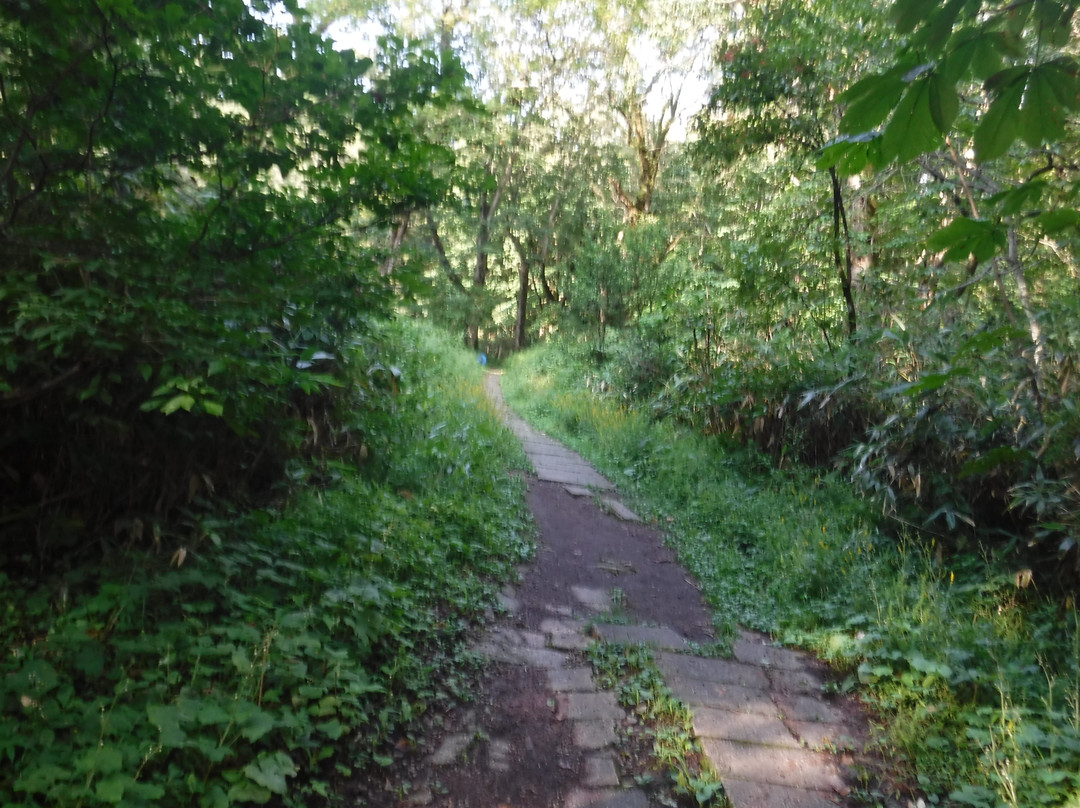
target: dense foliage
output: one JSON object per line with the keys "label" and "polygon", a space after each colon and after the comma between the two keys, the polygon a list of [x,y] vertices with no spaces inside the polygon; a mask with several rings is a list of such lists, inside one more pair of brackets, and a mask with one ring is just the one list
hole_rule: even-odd
{"label": "dense foliage", "polygon": [[409,328],[383,344],[382,357],[400,369],[400,391],[367,408],[366,421],[391,430],[384,448],[394,459],[384,480],[370,479],[345,462],[326,467],[326,487],[305,492],[283,505],[214,523],[212,539],[178,560],[131,551],[104,568],[87,564],[41,586],[4,577],[0,629],[6,651],[0,663],[0,750],[7,764],[0,778],[0,801],[10,806],[179,805],[218,806],[282,801],[306,806],[355,773],[367,778],[412,743],[416,717],[449,698],[468,698],[468,661],[463,636],[530,548],[521,481],[506,474],[507,465],[524,461],[487,402],[476,362],[426,329]]}
{"label": "dense foliage", "polygon": [[439,77],[432,57],[389,44],[377,65],[334,50],[299,16],[279,25],[269,25],[270,4],[242,2],[8,3],[0,20],[0,52],[4,53],[0,139],[0,438],[2,448],[0,554],[32,573],[105,548],[198,541],[206,536],[195,515],[208,500],[260,497],[296,451],[361,454],[366,437],[334,417],[334,387],[354,383],[374,387],[379,380],[352,364],[354,342],[393,306],[392,286],[378,273],[378,256],[356,235],[404,207],[428,204],[441,194],[448,151],[418,138],[410,123],[414,109],[456,92],[461,78]]}

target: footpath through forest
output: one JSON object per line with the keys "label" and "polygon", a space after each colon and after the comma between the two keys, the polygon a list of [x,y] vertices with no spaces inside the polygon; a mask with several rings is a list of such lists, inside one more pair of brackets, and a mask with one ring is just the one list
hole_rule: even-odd
{"label": "footpath through forest", "polygon": [[576,454],[527,425],[504,405],[497,374],[487,375],[488,393],[536,468],[527,494],[540,534],[536,561],[520,570],[520,584],[502,591],[505,614],[493,621],[475,649],[486,659],[474,704],[445,718],[428,756],[411,771],[409,783],[397,789],[397,804],[465,808],[646,808],[653,804],[635,779],[625,740],[641,731],[636,716],[620,707],[613,692],[600,690],[582,653],[593,640],[648,644],[672,694],[692,708],[694,733],[719,776],[734,808],[827,808],[851,804],[852,767],[858,764],[867,733],[865,719],[853,701],[824,693],[828,671],[809,655],[773,646],[765,635],[742,630],[729,659],[706,658],[694,650],[714,640],[709,613],[697,589],[659,533],[645,525],[616,496],[613,485]]}

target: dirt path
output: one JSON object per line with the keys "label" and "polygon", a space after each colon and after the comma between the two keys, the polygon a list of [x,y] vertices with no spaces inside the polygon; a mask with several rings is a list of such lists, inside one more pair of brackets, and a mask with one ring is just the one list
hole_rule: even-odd
{"label": "dirt path", "polygon": [[446,717],[426,757],[413,763],[410,780],[378,799],[369,793],[358,805],[424,805],[452,808],[648,808],[648,794],[636,785],[624,751],[638,721],[617,705],[614,694],[597,688],[581,652],[594,638],[652,645],[667,686],[694,711],[694,732],[723,783],[734,808],[819,808],[849,804],[853,769],[866,738],[865,720],[852,702],[824,694],[827,671],[810,656],[773,646],[765,636],[743,631],[731,659],[711,659],[694,652],[712,640],[710,617],[696,586],[663,543],[662,535],[644,524],[616,498],[613,486],[577,455],[535,431],[504,407],[497,375],[488,374],[488,391],[523,444],[536,470],[527,496],[542,537],[535,562],[521,570],[520,583],[502,592],[504,611],[475,648],[487,661],[475,703]]}

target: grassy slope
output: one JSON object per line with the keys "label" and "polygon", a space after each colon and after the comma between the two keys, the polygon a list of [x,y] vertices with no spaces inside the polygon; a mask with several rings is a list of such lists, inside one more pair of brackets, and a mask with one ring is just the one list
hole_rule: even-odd
{"label": "grassy slope", "polygon": [[[803,470],[777,472],[750,453],[658,422],[602,396],[583,394],[590,374],[553,347],[544,347],[516,357],[503,381],[508,400],[525,418],[576,447],[636,498],[635,506],[663,524],[686,566],[699,578],[722,633],[738,623],[774,632],[782,640],[814,649],[848,675],[843,687],[861,692],[888,719],[883,746],[909,764],[931,803],[989,806],[1080,805],[1080,625],[1074,605],[1049,603],[1032,590],[1017,587],[1015,573],[990,558],[971,556],[941,557],[932,539],[886,533],[874,509],[851,493],[844,481]],[[866,793],[870,805],[889,796]]]}
{"label": "grassy slope", "polygon": [[334,480],[319,489],[309,482],[284,506],[205,526],[206,536],[188,543],[184,559],[133,552],[39,585],[0,578],[0,636],[5,644],[0,666],[0,755],[6,763],[0,776],[0,805],[229,805],[281,798],[305,805],[328,791],[335,775],[384,762],[412,719],[465,684],[467,663],[461,640],[501,584],[532,550],[522,485],[505,470],[525,463],[520,447],[498,423],[482,392],[482,373],[472,357],[421,326],[405,324],[381,350],[387,367],[400,372],[400,391],[368,416],[367,438],[383,455],[369,464],[376,475],[343,465],[323,467],[317,478]]}

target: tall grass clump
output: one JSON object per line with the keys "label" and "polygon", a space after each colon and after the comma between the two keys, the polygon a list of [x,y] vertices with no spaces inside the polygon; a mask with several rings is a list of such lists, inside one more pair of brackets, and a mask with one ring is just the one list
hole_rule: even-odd
{"label": "tall grass clump", "polygon": [[397,750],[412,744],[414,720],[442,700],[466,696],[470,657],[462,640],[502,584],[532,551],[522,486],[506,469],[523,463],[522,453],[488,409],[476,361],[421,323],[390,327],[366,353],[369,376],[384,380],[354,400],[365,438],[360,464],[338,458],[291,467],[295,484],[270,507],[201,521],[203,533],[180,545],[112,553],[105,564],[76,565],[40,583],[0,574],[0,634],[5,640],[0,669],[0,752],[7,764],[0,775],[0,802],[9,806],[184,805],[223,806],[256,803],[307,805],[331,793],[337,780],[390,763]]}
{"label": "tall grass clump", "polygon": [[[659,421],[597,384],[598,370],[552,345],[514,357],[503,380],[509,403],[525,416],[585,454],[663,528],[686,566],[698,578],[721,637],[733,635],[736,623],[768,631],[780,640],[812,649],[835,665],[838,688],[860,695],[880,717],[882,750],[908,773],[907,782],[931,804],[985,806],[1075,806],[1080,798],[1080,624],[1073,600],[1053,599],[1036,590],[1029,571],[1010,568],[1007,557],[989,550],[961,553],[936,538],[888,522],[840,477],[796,466],[780,470],[754,450]],[[868,804],[887,804],[894,796],[867,780]]]}

